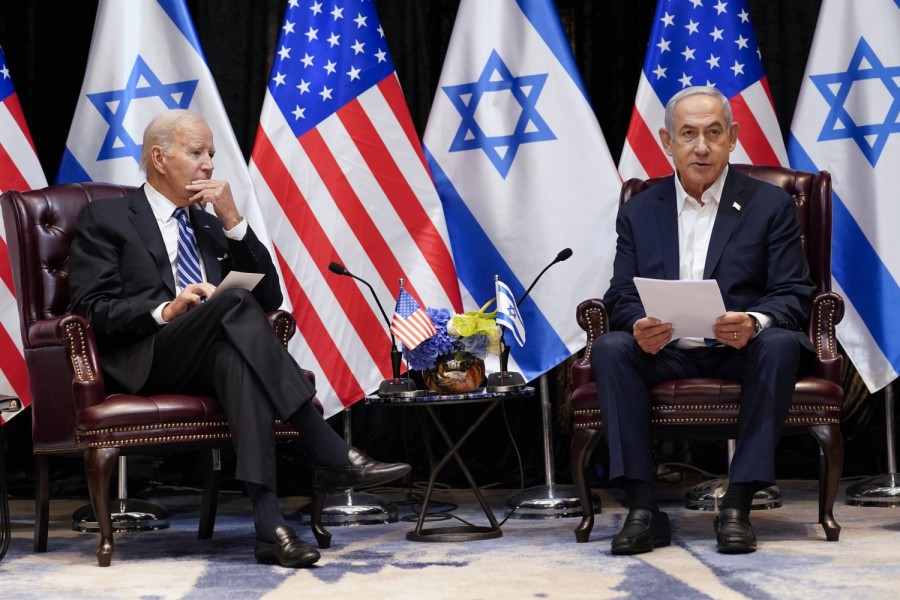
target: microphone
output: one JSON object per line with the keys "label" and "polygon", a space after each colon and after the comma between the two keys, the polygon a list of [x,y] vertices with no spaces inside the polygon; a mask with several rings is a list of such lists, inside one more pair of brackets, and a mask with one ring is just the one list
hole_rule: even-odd
{"label": "microphone", "polygon": [[537,282],[549,268],[558,263],[567,260],[572,256],[573,252],[570,248],[565,248],[559,252],[552,262],[547,265],[538,275],[522,296],[517,302],[517,307],[519,307],[527,297]]}
{"label": "microphone", "polygon": [[[508,371],[508,362],[510,350],[510,346],[505,343],[505,332],[501,337],[500,366],[501,370],[488,376],[486,389],[490,392],[506,392],[524,386],[526,382],[521,373]],[[564,248],[557,255],[537,276],[516,303],[516,308],[520,307],[538,281],[549,268],[558,263],[569,259],[574,252],[569,248]]]}
{"label": "microphone", "polygon": [[416,385],[412,380],[400,377],[400,368],[402,356],[390,327],[390,321],[373,287],[365,280],[352,273],[342,265],[336,262],[330,262],[328,269],[335,274],[350,277],[359,281],[366,285],[370,291],[386,323],[391,340],[391,354],[392,378],[381,382],[378,392],[378,396],[396,396],[402,392],[416,391]]}

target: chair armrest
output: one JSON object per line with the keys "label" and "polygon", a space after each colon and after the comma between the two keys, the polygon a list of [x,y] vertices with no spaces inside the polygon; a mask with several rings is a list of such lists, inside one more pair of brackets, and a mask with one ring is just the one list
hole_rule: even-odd
{"label": "chair armrest", "polygon": [[25,355],[32,395],[33,442],[36,451],[70,450],[76,448],[74,439],[76,415],[83,410],[102,402],[105,397],[103,376],[100,370],[96,343],[92,327],[86,319],[77,315],[66,314],[32,323],[27,333],[28,339]]}
{"label": "chair armrest", "polygon": [[[290,312],[278,309],[267,313],[268,320],[284,346],[287,347],[289,341],[296,332],[296,321]],[[301,370],[308,380],[315,386],[315,374],[311,371],[301,368]],[[313,404],[320,414],[324,414],[324,409],[317,397],[313,397]]]}
{"label": "chair armrest", "polygon": [[814,373],[841,386],[842,379],[842,356],[837,350],[836,325],[842,320],[844,313],[844,302],[840,295],[831,291],[817,293],[813,298],[813,304],[810,318],[807,328],[807,333],[815,349],[817,358]]}
{"label": "chair armrest", "polygon": [[58,347],[62,347],[67,350],[73,381],[87,383],[99,382],[102,388],[102,374],[99,368],[96,343],[91,325],[88,320],[80,316],[72,314],[65,314],[60,316],[46,319],[33,323],[30,327],[28,333],[30,349],[38,349]]}
{"label": "chair armrest", "polygon": [[296,332],[296,321],[290,312],[279,309],[267,313],[267,317],[269,322],[282,344],[286,348],[290,340]]}
{"label": "chair armrest", "polygon": [[580,358],[575,360],[572,367],[573,387],[577,388],[593,381],[593,374],[591,370],[590,359],[592,345],[597,338],[608,331],[608,318],[606,309],[602,299],[589,299],[579,304],[576,310],[576,319],[579,325],[586,333],[586,341],[584,353]]}

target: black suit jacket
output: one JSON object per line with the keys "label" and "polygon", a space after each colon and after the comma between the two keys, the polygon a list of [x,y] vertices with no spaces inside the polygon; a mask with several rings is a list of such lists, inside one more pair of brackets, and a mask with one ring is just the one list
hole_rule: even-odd
{"label": "black suit jacket", "polygon": [[[727,175],[710,241],[703,279],[715,279],[722,293],[726,309],[732,311],[764,313],[774,317],[774,326],[800,331],[808,319],[814,287],[803,252],[795,202],[783,189],[745,175],[731,168]],[[610,314],[611,328],[630,332],[635,321],[646,316],[632,278],[636,276],[672,280],[679,278],[679,251],[675,181],[673,176],[633,197],[621,206],[617,220],[617,247],[612,280],[603,300]],[[811,348],[806,335],[800,335],[806,347]]]}
{"label": "black suit jacket", "polygon": [[[75,235],[70,246],[69,272],[70,311],[90,319],[98,341],[104,373],[127,391],[135,392],[144,384],[151,365],[154,335],[160,328],[151,314],[154,308],[175,298],[175,283],[162,236],[146,196],[142,188],[130,196],[96,201],[87,205],[80,213]],[[242,241],[228,240],[218,218],[193,206],[189,211],[194,231],[209,283],[218,285],[230,270],[261,273],[266,275],[252,292],[264,310],[273,310],[282,304],[282,297],[277,272],[267,250],[250,228]]]}

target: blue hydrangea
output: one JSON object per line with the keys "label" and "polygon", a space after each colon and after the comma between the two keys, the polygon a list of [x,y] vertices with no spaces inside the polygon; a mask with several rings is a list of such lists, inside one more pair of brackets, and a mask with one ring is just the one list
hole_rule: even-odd
{"label": "blue hydrangea", "polygon": [[426,312],[435,326],[437,333],[421,343],[413,349],[403,348],[403,356],[409,367],[416,370],[426,370],[434,367],[439,357],[450,355],[460,352],[466,352],[482,359],[486,357],[489,352],[490,336],[478,334],[467,337],[453,337],[449,335],[447,329],[448,323],[454,314],[449,310],[442,308],[426,308]]}

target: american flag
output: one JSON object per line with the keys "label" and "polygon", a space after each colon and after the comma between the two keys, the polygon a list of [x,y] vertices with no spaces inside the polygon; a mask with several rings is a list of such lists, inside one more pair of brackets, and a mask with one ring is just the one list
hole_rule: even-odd
{"label": "american flag", "polygon": [[413,349],[422,342],[436,334],[436,329],[431,319],[411,295],[401,287],[390,328],[394,335],[409,349]]}
{"label": "american flag", "polygon": [[766,76],[745,0],[659,0],[656,12],[626,141],[619,164],[622,179],[656,177],[672,173],[673,167],[658,138],[657,131],[663,125],[665,105],[672,96],[685,87],[700,85],[713,85],[730,99],[734,119],[741,127],[737,146],[731,155],[731,162],[788,166],[787,155],[773,106]]}
{"label": "american flag", "polygon": [[392,375],[389,334],[376,303],[351,280],[330,274],[328,264],[335,260],[369,281],[378,297],[394,297],[398,279],[407,280],[409,294],[428,304],[463,308],[441,204],[428,171],[373,3],[359,0],[289,0],[282,24],[250,167],[299,329],[290,349],[300,364],[317,373],[318,392],[327,417],[360,399]]}
{"label": "american flag", "polygon": [[[9,71],[3,52],[0,47],[0,192],[12,189],[25,190],[45,187],[47,183],[36,153]],[[0,281],[0,371],[0,395],[11,395],[20,398],[23,407],[31,404],[26,371],[21,345],[20,324],[5,237],[5,229],[0,225]],[[11,418],[15,413],[0,414],[0,424]]]}

